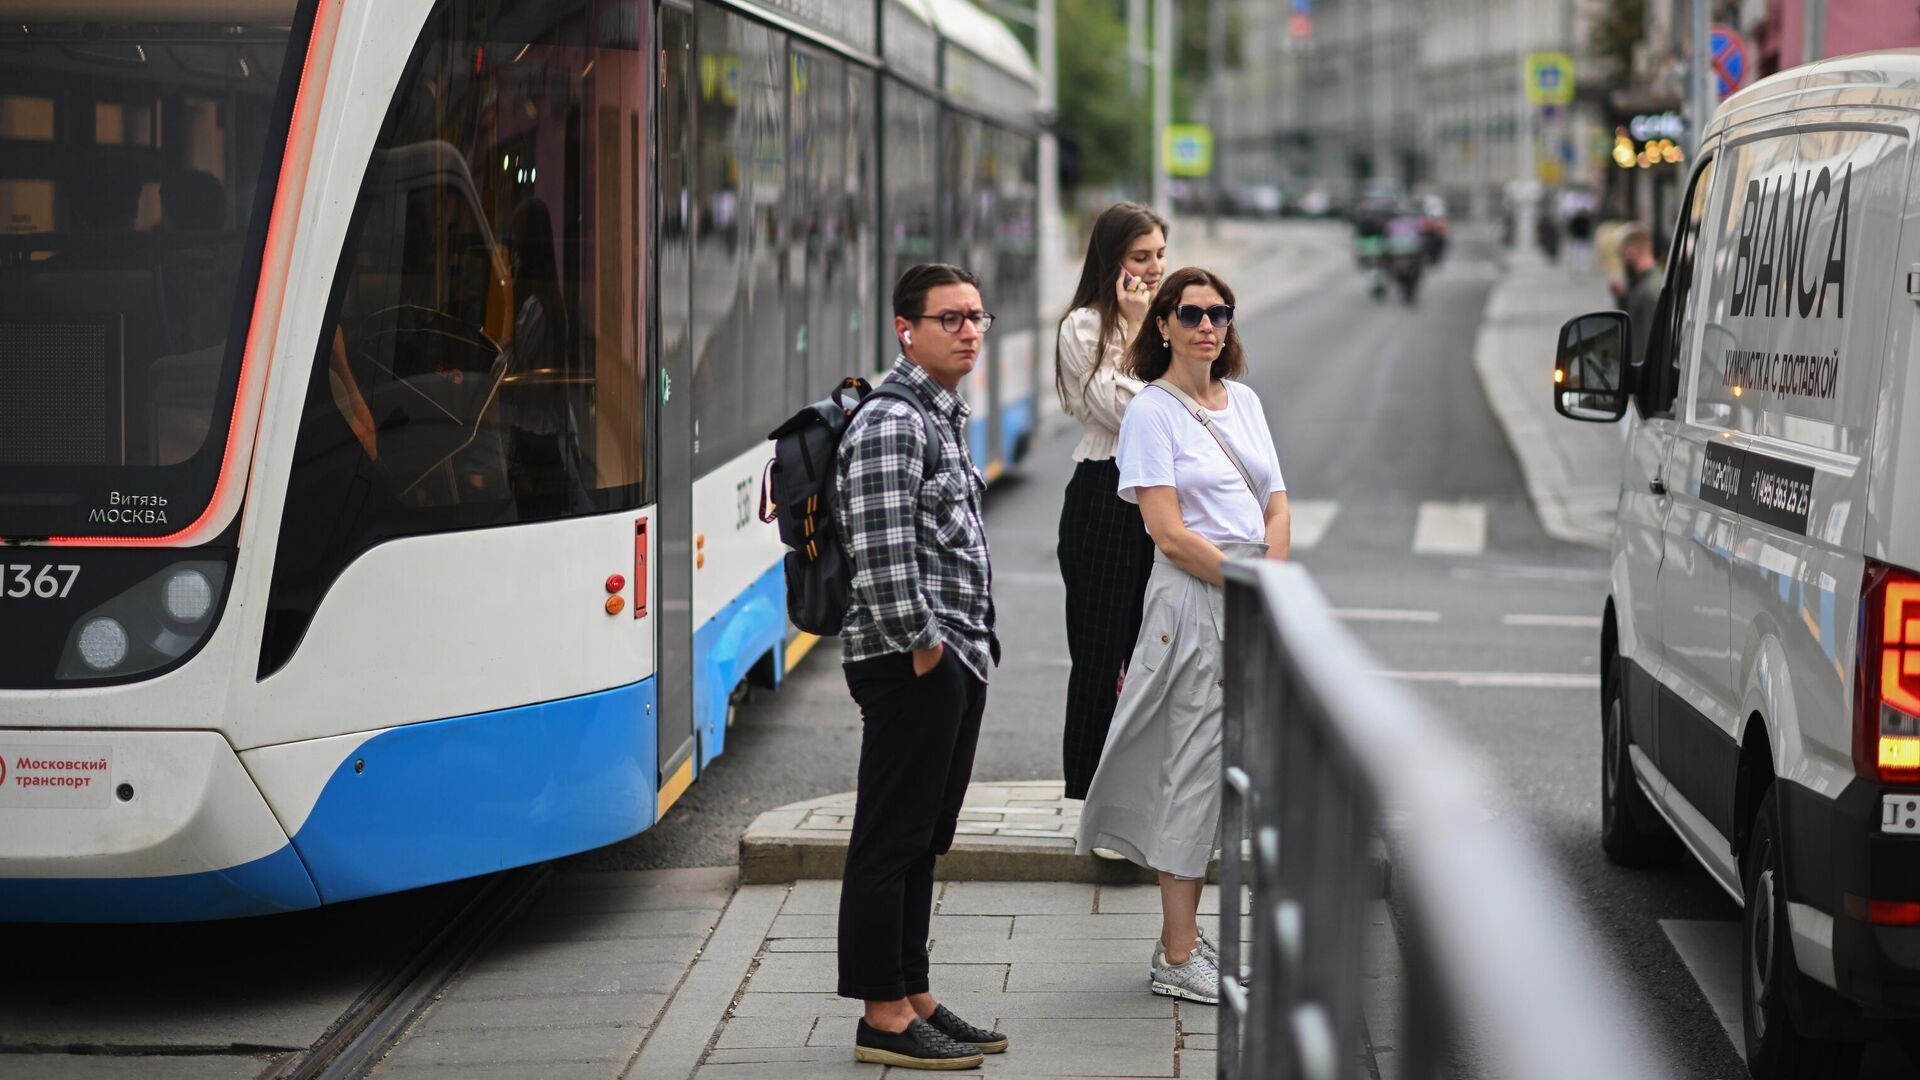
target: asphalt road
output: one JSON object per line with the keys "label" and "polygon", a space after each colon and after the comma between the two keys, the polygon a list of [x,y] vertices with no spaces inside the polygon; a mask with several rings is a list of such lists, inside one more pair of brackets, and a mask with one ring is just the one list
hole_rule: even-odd
{"label": "asphalt road", "polygon": [[[1491,765],[1499,787],[1486,794],[1490,811],[1514,818],[1549,854],[1639,1011],[1636,1032],[1682,1077],[1727,1080],[1746,1076],[1742,1060],[1701,984],[1739,985],[1726,952],[1683,960],[1672,934],[1702,929],[1720,941],[1739,910],[1692,864],[1629,872],[1605,862],[1598,845],[1597,619],[1606,593],[1606,555],[1546,537],[1526,499],[1516,459],[1487,407],[1471,363],[1474,337],[1493,274],[1469,252],[1430,277],[1416,307],[1375,303],[1357,272],[1244,325],[1253,385],[1266,405],[1298,516],[1299,558],[1388,671],[1408,679]],[[580,857],[577,867],[628,868],[731,863],[740,832],[763,809],[852,787],[859,732],[830,641],[803,662],[779,694],[762,694],[740,710],[727,750],[660,825],[632,841]],[[1041,442],[1020,474],[995,488],[987,506],[1006,662],[994,675],[975,774],[981,780],[1057,778],[1066,668],[1063,598],[1054,551],[1072,435]],[[1866,1075],[1909,1075],[1897,1052],[1880,1046]]]}

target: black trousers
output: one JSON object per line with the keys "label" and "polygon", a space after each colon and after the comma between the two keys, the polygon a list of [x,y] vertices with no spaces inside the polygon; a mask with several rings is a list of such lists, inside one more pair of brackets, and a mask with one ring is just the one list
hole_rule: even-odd
{"label": "black trousers", "polygon": [[1145,589],[1152,570],[1154,548],[1138,507],[1117,495],[1119,472],[1114,460],[1079,462],[1069,483],[1061,514],[1057,553],[1066,590],[1065,613],[1070,666],[1062,747],[1066,797],[1084,799],[1100,760],[1117,701],[1120,676],[1131,655],[1139,633]]}
{"label": "black trousers", "polygon": [[970,777],[986,698],[986,684],[969,671],[950,647],[933,670],[916,678],[910,652],[846,663],[844,672],[863,721],[854,821],[844,870],[838,922],[838,995],[863,1000],[892,1000],[929,990],[928,944],[936,857],[950,848]]}

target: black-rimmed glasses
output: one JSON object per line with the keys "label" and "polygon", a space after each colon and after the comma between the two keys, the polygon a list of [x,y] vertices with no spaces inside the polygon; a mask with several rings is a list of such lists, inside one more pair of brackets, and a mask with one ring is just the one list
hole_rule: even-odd
{"label": "black-rimmed glasses", "polygon": [[1189,329],[1196,328],[1200,323],[1203,316],[1208,319],[1215,328],[1226,328],[1232,324],[1235,309],[1232,305],[1224,304],[1215,305],[1204,308],[1191,304],[1182,304],[1175,308],[1173,313],[1181,326]]}
{"label": "black-rimmed glasses", "polygon": [[913,321],[933,320],[938,322],[943,330],[951,334],[959,333],[963,322],[970,322],[982,333],[988,332],[996,317],[992,314],[984,311],[962,312],[949,311],[937,314],[924,315],[917,317]]}

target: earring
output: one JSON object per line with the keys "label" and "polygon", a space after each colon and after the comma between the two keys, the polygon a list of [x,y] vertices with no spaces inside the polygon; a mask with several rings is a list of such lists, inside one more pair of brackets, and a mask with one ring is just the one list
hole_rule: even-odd
{"label": "earring", "polygon": [[1163,338],[1162,344],[1164,348],[1170,348],[1170,343],[1167,339]]}

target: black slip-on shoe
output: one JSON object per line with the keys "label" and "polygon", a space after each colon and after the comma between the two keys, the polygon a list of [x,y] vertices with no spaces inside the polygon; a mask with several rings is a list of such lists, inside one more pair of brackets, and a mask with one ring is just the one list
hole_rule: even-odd
{"label": "black slip-on shoe", "polygon": [[1008,1048],[1008,1038],[1003,1034],[983,1029],[970,1024],[960,1018],[944,1005],[937,1005],[934,1013],[929,1017],[927,1022],[956,1042],[969,1045],[985,1054],[1003,1053]]}
{"label": "black slip-on shoe", "polygon": [[862,1018],[858,1021],[855,1052],[856,1061],[923,1070],[961,1070],[979,1066],[983,1060],[981,1052],[974,1047],[957,1042],[930,1024],[917,1018],[911,1021],[904,1032],[893,1033],[874,1028]]}

